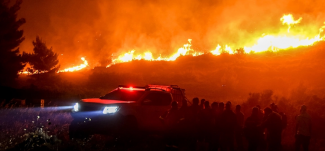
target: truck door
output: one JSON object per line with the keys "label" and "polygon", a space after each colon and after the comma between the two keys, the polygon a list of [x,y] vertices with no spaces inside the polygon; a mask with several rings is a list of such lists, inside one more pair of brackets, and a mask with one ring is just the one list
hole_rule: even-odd
{"label": "truck door", "polygon": [[161,91],[159,92],[151,92],[145,97],[144,98],[141,103],[141,109],[142,115],[144,120],[142,122],[143,126],[145,129],[146,130],[155,131],[159,131],[163,129],[165,127],[164,126],[160,118],[159,117],[161,116],[169,110],[171,102],[172,102],[172,97],[170,93],[162,93]]}

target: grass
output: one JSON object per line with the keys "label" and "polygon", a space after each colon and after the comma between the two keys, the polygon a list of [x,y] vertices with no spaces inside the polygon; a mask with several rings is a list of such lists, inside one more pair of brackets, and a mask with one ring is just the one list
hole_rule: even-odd
{"label": "grass", "polygon": [[[13,104],[0,108],[0,150],[67,150],[71,151],[76,150],[155,150],[165,150],[164,145],[163,136],[155,135],[140,135],[137,139],[132,141],[105,135],[93,135],[89,138],[81,139],[69,139],[69,125],[73,118],[69,115],[70,109],[62,109],[59,107],[47,107],[43,109],[38,107],[18,107]],[[325,131],[323,127],[325,123],[325,118],[323,110],[325,100],[317,97],[318,96],[312,96],[305,99],[309,101],[304,101],[304,103],[309,109],[309,114],[311,115],[313,124],[313,134],[310,145],[310,149],[314,151],[320,151],[325,150]],[[288,125],[282,138],[283,150],[293,150],[294,141],[294,133],[295,117],[299,112],[300,103],[281,98],[277,102],[280,111],[286,113],[288,117]],[[251,108],[257,104],[265,104],[261,106],[266,106],[269,104],[265,101],[273,98],[264,97],[256,98],[254,99],[253,95],[241,105],[246,118],[251,114]]]}

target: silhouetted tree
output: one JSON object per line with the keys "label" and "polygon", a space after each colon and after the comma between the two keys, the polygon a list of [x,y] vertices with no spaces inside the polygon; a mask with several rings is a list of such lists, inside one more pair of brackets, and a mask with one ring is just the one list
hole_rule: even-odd
{"label": "silhouetted tree", "polygon": [[33,68],[33,69],[38,71],[38,72],[42,71],[46,71],[53,72],[57,71],[59,68],[58,54],[53,52],[52,50],[52,46],[51,48],[47,48],[46,43],[44,42],[37,36],[35,41],[32,42],[34,46],[34,50],[33,48],[34,53],[24,53],[23,56],[27,59],[29,63]]}
{"label": "silhouetted tree", "polygon": [[10,1],[6,0],[0,0],[0,85],[10,85],[18,76],[18,72],[24,68],[24,66],[22,58],[19,54],[19,47],[20,43],[24,40],[23,34],[23,30],[19,30],[20,26],[26,22],[24,18],[17,19],[17,12],[20,8],[21,0],[17,0],[11,7],[9,4]]}

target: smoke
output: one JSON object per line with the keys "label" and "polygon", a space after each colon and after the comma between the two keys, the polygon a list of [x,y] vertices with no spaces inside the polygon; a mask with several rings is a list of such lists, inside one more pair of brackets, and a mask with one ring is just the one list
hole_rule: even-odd
{"label": "smoke", "polygon": [[281,16],[290,13],[297,19],[302,16],[302,28],[299,32],[307,32],[303,29],[316,29],[308,32],[317,33],[320,26],[323,25],[325,15],[323,8],[325,4],[320,0],[315,1],[293,0],[286,1],[276,0],[266,0],[262,1],[254,0],[195,0],[189,1],[185,0],[171,1],[156,0],[152,1],[138,0],[125,0],[121,1],[117,0],[68,0],[70,1],[60,0],[53,1],[45,0],[25,0],[21,6],[19,13],[19,17],[24,17],[27,22],[23,27],[25,40],[21,45],[21,51],[32,52],[32,42],[38,34],[45,41],[49,47],[52,46],[54,51],[60,54],[60,63],[62,68],[68,67],[82,63],[80,58],[85,56],[91,66],[105,63],[113,56],[133,50],[142,52],[149,51],[153,52],[153,57],[164,56],[169,56],[190,39],[192,39],[193,49],[201,51],[211,51],[219,44],[224,45],[226,44],[234,48],[241,47],[252,44],[256,38],[266,33],[276,33],[280,31],[287,30],[287,26],[283,25],[280,21]]}

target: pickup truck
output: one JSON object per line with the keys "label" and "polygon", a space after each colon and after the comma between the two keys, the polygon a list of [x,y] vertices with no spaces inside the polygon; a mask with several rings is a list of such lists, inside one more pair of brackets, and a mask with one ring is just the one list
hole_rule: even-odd
{"label": "pickup truck", "polygon": [[71,113],[73,120],[69,128],[70,139],[71,138],[99,133],[114,133],[123,131],[126,132],[130,132],[139,130],[155,132],[162,131],[164,127],[159,117],[165,113],[170,107],[172,101],[177,101],[180,105],[183,99],[186,99],[185,94],[185,90],[180,88],[176,85],[148,85],[143,87],[135,86],[129,86],[121,85],[104,96],[97,98],[91,98],[83,99],[73,105],[73,109]]}

